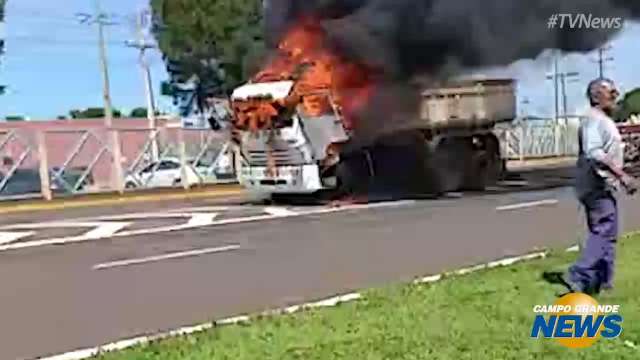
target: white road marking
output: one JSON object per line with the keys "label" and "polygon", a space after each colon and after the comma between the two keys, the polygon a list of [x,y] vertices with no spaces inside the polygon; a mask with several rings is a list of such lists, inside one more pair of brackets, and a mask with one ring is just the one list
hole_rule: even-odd
{"label": "white road marking", "polygon": [[[193,220],[193,218],[187,223],[180,225],[176,225],[146,229],[119,232],[108,236],[100,237],[88,237],[84,234],[79,236],[75,236],[49,239],[31,241],[12,244],[0,245],[0,252],[5,251],[27,248],[75,243],[91,241],[110,238],[117,238],[141,235],[146,235],[192,229],[205,226],[216,225],[215,221],[208,222],[216,214],[198,214],[202,215]],[[205,219],[205,215],[209,216]]]}
{"label": "white road marking", "polygon": [[566,252],[579,252],[580,250],[580,246],[578,245],[574,245],[576,246],[568,247],[570,248],[566,249]]}
{"label": "white road marking", "polygon": [[194,257],[211,254],[231,251],[240,249],[240,245],[231,245],[228,246],[209,248],[187,251],[171,253],[160,255],[141,258],[131,259],[116,261],[96,265],[91,269],[96,270],[100,270],[143,264],[183,258]]}
{"label": "white road marking", "polygon": [[[154,228],[119,232],[106,237],[96,238],[89,238],[84,235],[32,241],[0,245],[0,252],[27,248],[67,244],[99,240],[109,238],[116,238],[155,234],[169,232],[181,231],[210,226],[218,226],[265,221],[282,218],[292,218],[315,215],[319,215],[335,213],[347,211],[406,206],[417,202],[409,199],[408,201],[402,201],[356,205],[350,205],[317,209],[301,212],[285,216],[264,215],[235,218],[213,221],[205,220],[205,214],[195,214],[190,215],[199,215],[195,221],[193,217],[188,223]],[[52,224],[58,227],[72,227],[65,223],[50,223],[48,224],[26,224],[14,226],[27,229],[34,228],[44,228],[51,227]],[[83,224],[92,224],[92,226],[98,226],[105,223],[82,223]],[[81,223],[71,223],[76,226]],[[210,217],[214,214],[206,214]]]}
{"label": "white road marking", "polygon": [[66,221],[57,221],[53,222],[33,223],[18,224],[0,227],[0,230],[26,230],[35,229],[58,228],[93,228],[98,227],[104,224],[103,222],[88,222]]}
{"label": "white road marking", "polygon": [[110,237],[131,224],[130,222],[111,222],[107,223],[103,223],[96,228],[84,234],[83,236],[88,238],[97,239],[108,237]]}
{"label": "white road marking", "polygon": [[1,232],[0,230],[0,244],[4,244],[14,242],[22,238],[34,235],[36,232],[32,231],[24,232]]}
{"label": "white road marking", "polygon": [[186,225],[187,226],[195,227],[206,226],[210,225],[214,223],[214,219],[219,215],[216,213],[205,213],[203,214],[194,214]]}
{"label": "white road marking", "polygon": [[414,283],[418,284],[422,284],[433,283],[441,281],[443,279],[443,275],[441,274],[437,274],[439,275],[433,275],[422,278],[415,281]]}
{"label": "white road marking", "polygon": [[[95,229],[92,229],[79,237],[90,239],[98,239],[110,237],[116,234],[117,232],[130,225],[132,223],[126,222],[51,222],[47,223],[27,224],[10,225],[0,228],[0,230],[26,230],[60,228],[89,228],[93,227]],[[8,234],[5,236],[0,236],[0,244],[6,244],[14,242],[21,238],[35,234],[35,231],[21,232],[0,232],[0,234]]]}
{"label": "white road marking", "polygon": [[126,214],[103,216],[90,219],[93,220],[104,221],[121,220],[131,220],[158,219],[181,218],[188,218],[193,216],[193,212],[188,213],[176,212],[171,213],[140,213]]}
{"label": "white road marking", "polygon": [[265,209],[264,207],[264,212],[270,215],[281,217],[294,216],[298,214],[297,212],[281,207],[266,207]]}
{"label": "white road marking", "polygon": [[536,252],[530,254],[502,259],[503,260],[494,261],[487,264],[487,268],[491,269],[498,267],[505,267],[513,265],[521,262],[546,258],[547,254],[544,252]]}
{"label": "white road marking", "polygon": [[201,212],[224,212],[228,211],[239,210],[256,209],[256,206],[246,205],[232,205],[228,206],[212,206],[194,207],[177,209],[167,210],[171,213],[178,212],[186,213]]}
{"label": "white road marking", "polygon": [[499,260],[473,266],[439,274],[432,275],[415,280],[414,283],[419,284],[423,284],[434,283],[451,276],[463,276],[487,269],[492,269],[498,267],[504,267],[513,265],[517,263],[539,259],[543,259],[547,257],[547,253],[543,252],[534,252],[526,255],[506,258]]}
{"label": "white road marking", "polygon": [[498,211],[509,211],[522,209],[543,206],[557,205],[560,202],[556,199],[548,199],[546,200],[536,201],[532,202],[528,202],[510,205],[498,207],[495,209]]}

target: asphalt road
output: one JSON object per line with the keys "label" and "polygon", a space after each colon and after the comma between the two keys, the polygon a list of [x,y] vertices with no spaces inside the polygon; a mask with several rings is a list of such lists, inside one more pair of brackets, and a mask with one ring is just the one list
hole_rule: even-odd
{"label": "asphalt road", "polygon": [[[0,226],[0,359],[27,359],[94,346],[108,342],[221,318],[309,301],[359,289],[387,284],[530,251],[540,247],[563,247],[573,245],[583,233],[583,220],[569,188],[555,188],[533,191],[498,189],[489,194],[430,201],[409,201],[340,208],[321,206],[268,207],[237,201],[220,204],[206,201],[186,204],[149,204],[143,206],[6,216]],[[640,201],[626,198],[622,201],[625,231],[640,229]]]}

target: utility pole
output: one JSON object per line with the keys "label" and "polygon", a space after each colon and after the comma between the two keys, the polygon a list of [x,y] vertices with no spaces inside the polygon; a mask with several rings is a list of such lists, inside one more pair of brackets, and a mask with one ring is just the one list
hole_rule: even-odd
{"label": "utility pole", "polygon": [[100,0],[94,0],[95,14],[91,14],[81,13],[77,15],[82,23],[97,24],[98,30],[98,41],[100,64],[102,74],[103,86],[103,97],[105,114],[104,121],[104,126],[109,133],[112,147],[113,163],[113,187],[120,193],[124,193],[124,178],[122,164],[122,160],[121,145],[118,130],[113,128],[113,111],[110,93],[110,85],[107,54],[105,42],[104,27],[105,26],[114,24],[108,21],[108,16],[102,10]]}
{"label": "utility pole", "polygon": [[567,83],[575,82],[580,74],[579,72],[564,72],[559,74],[561,81],[561,90],[563,101],[563,115],[566,120],[568,114],[568,106],[567,87]]}
{"label": "utility pole", "polygon": [[555,151],[558,156],[561,152],[560,145],[560,136],[561,138],[560,129],[560,97],[562,97],[562,109],[565,127],[568,127],[568,98],[566,88],[567,80],[579,77],[579,72],[561,72],[559,66],[559,56],[554,53],[554,71],[552,75],[548,75],[546,79],[554,81],[555,107],[555,133],[554,137]]}
{"label": "utility pole", "polygon": [[600,47],[598,50],[598,58],[596,61],[598,65],[598,70],[599,78],[604,78],[605,72],[605,67],[607,62],[614,61],[614,57],[607,57],[607,52],[611,50],[613,46],[609,45],[605,45],[607,46]]}
{"label": "utility pole", "polygon": [[155,114],[156,110],[150,68],[145,56],[145,51],[149,49],[155,49],[156,45],[146,41],[144,31],[144,20],[147,15],[147,11],[141,11],[136,18],[136,29],[137,39],[134,41],[127,41],[127,46],[140,50],[139,61],[142,71],[145,95],[147,102],[147,111],[148,125],[151,131],[151,145],[152,161],[157,161],[159,157],[159,151],[157,139],[157,123]]}
{"label": "utility pole", "polygon": [[559,66],[558,64],[559,60],[559,56],[557,52],[554,52],[553,57],[553,75],[551,78],[554,82],[554,97],[555,105],[554,128],[554,144],[555,154],[559,156],[560,154],[560,139],[559,116],[559,76],[558,78]]}

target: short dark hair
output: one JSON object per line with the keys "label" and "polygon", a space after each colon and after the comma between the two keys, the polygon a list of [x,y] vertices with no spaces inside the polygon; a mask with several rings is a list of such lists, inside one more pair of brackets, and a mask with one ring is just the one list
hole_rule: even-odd
{"label": "short dark hair", "polygon": [[590,102],[591,106],[594,106],[598,104],[597,99],[596,101],[596,96],[601,87],[608,86],[615,87],[614,81],[607,78],[601,77],[596,79],[595,79],[590,82],[587,88],[586,95]]}

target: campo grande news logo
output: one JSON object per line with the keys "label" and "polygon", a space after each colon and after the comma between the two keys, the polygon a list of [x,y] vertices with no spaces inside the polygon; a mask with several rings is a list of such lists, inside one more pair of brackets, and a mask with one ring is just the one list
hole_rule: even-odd
{"label": "campo grande news logo", "polygon": [[537,305],[532,309],[536,315],[533,324],[531,334],[532,338],[549,338],[554,339],[564,346],[570,348],[584,348],[592,346],[599,338],[611,339],[619,337],[622,332],[622,326],[623,318],[620,314],[620,305],[600,305],[593,297],[580,293],[570,293],[560,298],[552,305]]}

